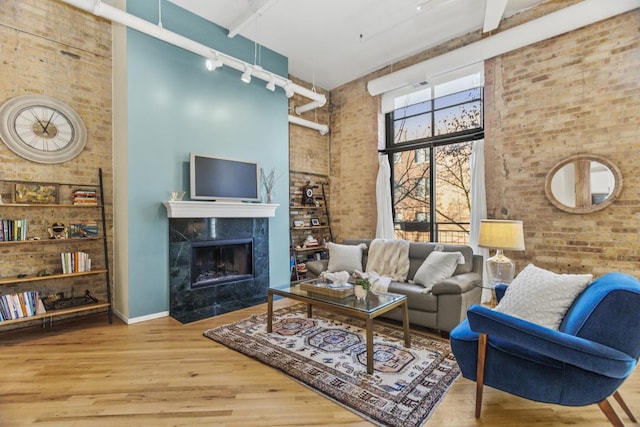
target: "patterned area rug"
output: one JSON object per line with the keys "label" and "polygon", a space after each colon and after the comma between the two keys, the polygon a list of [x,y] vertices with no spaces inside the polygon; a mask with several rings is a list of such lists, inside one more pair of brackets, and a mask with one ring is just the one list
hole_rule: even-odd
{"label": "patterned area rug", "polygon": [[459,369],[447,341],[411,334],[411,349],[404,348],[403,331],[377,322],[374,327],[374,374],[370,375],[366,373],[366,345],[364,322],[318,309],[314,309],[314,318],[306,319],[306,306],[299,304],[274,311],[273,332],[266,334],[266,314],[251,317],[241,321],[205,331],[205,336],[278,369],[367,419],[381,425],[410,427],[422,425],[429,417],[448,389],[459,376]]}

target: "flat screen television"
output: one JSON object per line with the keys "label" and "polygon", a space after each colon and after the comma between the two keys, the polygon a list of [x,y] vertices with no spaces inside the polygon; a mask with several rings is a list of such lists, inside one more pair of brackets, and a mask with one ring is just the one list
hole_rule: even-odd
{"label": "flat screen television", "polygon": [[255,162],[242,161],[199,154],[190,153],[190,196],[192,200],[202,200],[235,201],[240,202],[245,201],[252,202],[259,201],[259,165]]}

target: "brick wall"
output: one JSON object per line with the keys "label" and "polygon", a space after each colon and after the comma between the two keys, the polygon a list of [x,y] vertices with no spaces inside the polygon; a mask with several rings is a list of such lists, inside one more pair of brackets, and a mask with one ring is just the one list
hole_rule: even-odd
{"label": "brick wall", "polygon": [[[565,35],[559,36],[493,59],[486,63],[486,179],[490,188],[487,199],[488,215],[495,218],[516,218],[524,220],[526,252],[508,254],[517,260],[519,270],[529,262],[559,271],[591,272],[597,275],[610,271],[636,273],[640,264],[638,230],[640,199],[640,183],[636,158],[640,148],[640,81],[637,71],[640,67],[640,9]],[[611,207],[599,212],[581,215],[561,212],[544,197],[545,174],[561,159],[574,154],[593,154],[605,157],[620,168],[624,182],[621,196]]]}
{"label": "brick wall", "polygon": [[379,139],[383,137],[384,129],[380,129],[378,123],[383,122],[383,118],[379,113],[378,99],[370,96],[366,89],[366,83],[370,78],[362,78],[332,91],[331,140],[331,176],[332,188],[331,209],[334,227],[334,236],[337,242],[349,238],[375,238],[376,220],[375,189],[378,166],[377,153]]}
{"label": "brick wall", "polygon": [[[109,244],[112,240],[112,182],[111,39],[111,26],[109,22],[95,17],[58,1],[22,0],[2,1],[0,9],[0,103],[14,96],[30,93],[47,95],[60,99],[80,114],[87,128],[88,138],[86,147],[79,156],[65,163],[49,165],[31,162],[19,157],[0,142],[0,179],[45,182],[63,182],[98,183],[98,168],[103,168]],[[2,248],[2,266],[0,276],[12,276],[20,272],[34,274],[43,269],[60,269],[59,249],[53,245],[42,244],[31,247],[27,245],[12,245]],[[55,221],[62,221],[68,224],[75,219],[100,219],[91,217],[92,213],[77,217],[77,211],[39,208],[27,212],[31,226],[29,236],[47,237],[45,225]],[[86,280],[74,279],[73,286],[77,296],[92,285]],[[55,292],[62,290],[70,282],[57,281],[46,286],[46,291]],[[104,267],[104,260],[99,258],[102,245],[99,241],[97,247],[92,248],[97,263]],[[104,285],[92,290],[101,300],[106,299]],[[33,282],[27,287],[40,289]],[[2,291],[10,291],[5,286]]]}
{"label": "brick wall", "polygon": [[[487,61],[485,66],[486,82],[485,120],[487,201],[490,218],[523,219],[527,251],[509,253],[517,262],[519,271],[529,262],[558,271],[601,273],[614,270],[635,273],[640,265],[638,234],[640,185],[636,157],[640,147],[640,82],[637,71],[640,67],[640,9]],[[352,237],[372,237],[375,233],[375,179],[377,171],[376,149],[382,134],[382,122],[377,97],[371,97],[366,90],[367,81],[478,40],[483,34],[473,33],[389,66],[331,91],[331,206],[336,240]],[[620,199],[604,211],[583,215],[568,214],[554,208],[544,195],[544,178],[553,165],[564,157],[578,153],[598,154],[614,162],[623,171],[624,187]],[[575,2],[550,1],[537,8],[511,18],[501,25],[501,31],[564,7]]]}

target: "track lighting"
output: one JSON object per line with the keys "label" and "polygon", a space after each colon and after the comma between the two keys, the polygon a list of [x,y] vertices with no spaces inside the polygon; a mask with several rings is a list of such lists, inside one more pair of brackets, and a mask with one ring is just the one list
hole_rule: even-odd
{"label": "track lighting", "polygon": [[218,68],[223,66],[223,61],[216,55],[215,55],[211,58],[207,58],[205,61],[205,66],[208,71],[213,71]]}
{"label": "track lighting", "polygon": [[[239,71],[245,71],[247,66],[252,67],[252,65],[232,56],[217,51],[207,46],[166,29],[158,30],[158,25],[124,11],[108,4],[112,2],[89,0],[61,0],[62,2],[96,16],[127,27],[179,48],[193,53],[206,60],[210,57],[212,67],[216,64],[215,59],[221,60],[223,66]],[[274,76],[276,86],[290,85],[286,91],[288,97],[293,96],[294,92],[305,98],[309,98],[314,102],[320,102],[319,106],[325,105],[327,97],[312,90],[303,87],[290,81],[285,77],[262,70],[255,69],[249,73],[248,77],[253,76],[266,82]],[[264,4],[268,4],[273,0],[269,0]],[[97,2],[100,7],[95,7]],[[257,65],[260,61],[254,61]],[[609,2],[612,4],[617,2]]]}
{"label": "track lighting", "polygon": [[273,75],[271,75],[270,79],[266,86],[266,89],[273,92],[275,91],[275,79]]}
{"label": "track lighting", "polygon": [[284,87],[285,94],[287,98],[291,98],[294,94],[294,92],[289,83],[287,83]]}
{"label": "track lighting", "polygon": [[251,81],[251,67],[247,66],[246,66],[244,71],[241,77],[241,80],[246,83],[250,83]]}

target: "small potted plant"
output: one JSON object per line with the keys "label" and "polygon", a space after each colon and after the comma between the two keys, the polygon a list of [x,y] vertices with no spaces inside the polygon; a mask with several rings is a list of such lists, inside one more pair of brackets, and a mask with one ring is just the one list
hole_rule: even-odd
{"label": "small potted plant", "polygon": [[354,294],[358,300],[363,300],[368,294],[371,288],[371,285],[368,279],[362,278],[355,281],[354,286]]}

